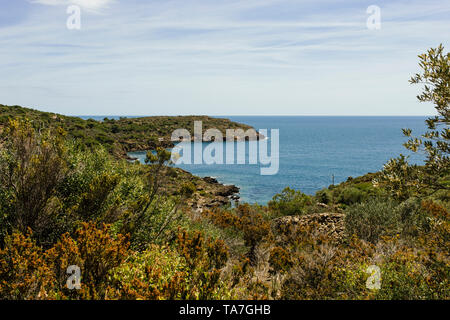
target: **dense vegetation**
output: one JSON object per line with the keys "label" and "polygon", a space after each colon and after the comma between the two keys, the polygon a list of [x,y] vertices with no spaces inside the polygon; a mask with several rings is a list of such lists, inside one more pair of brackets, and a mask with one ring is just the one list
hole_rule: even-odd
{"label": "dense vegetation", "polygon": [[84,120],[78,117],[71,117],[52,113],[44,112],[18,106],[6,106],[0,104],[0,128],[8,124],[9,119],[26,119],[30,120],[35,128],[55,128],[62,127],[66,132],[69,139],[83,140],[84,144],[89,147],[96,147],[100,145],[104,146],[109,152],[118,157],[126,157],[126,152],[154,149],[159,146],[168,147],[172,145],[171,141],[171,133],[177,129],[187,129],[193,138],[194,125],[194,121],[202,121],[204,131],[210,128],[215,128],[221,131],[225,137],[225,129],[243,129],[245,130],[253,128],[247,125],[233,122],[228,119],[213,118],[206,116],[160,116],[133,118],[121,118],[117,120],[105,118],[103,121],[96,121],[92,119]]}
{"label": "dense vegetation", "polygon": [[[427,158],[424,166],[409,165],[404,156],[391,160],[380,172],[365,175],[322,190],[311,197],[288,187],[265,206],[242,204],[232,208],[228,206],[193,211],[192,201],[202,190],[201,180],[171,168],[168,153],[162,147],[147,156],[147,165],[129,162],[111,155],[110,148],[113,142],[94,148],[87,147],[85,138],[74,139],[77,122],[86,126],[92,123],[92,130],[81,131],[88,135],[112,128],[113,124],[78,120],[74,118],[61,122],[62,116],[43,116],[43,125],[36,126],[42,115],[25,109],[23,117],[16,117],[19,107],[2,107],[2,132],[0,158],[0,299],[450,299],[449,140],[450,55],[440,47],[420,56],[422,72],[411,79],[413,83],[427,83],[420,100],[434,102],[438,116],[427,121],[431,131],[421,138],[412,138],[405,146],[416,152],[425,151]],[[73,291],[67,287],[67,267],[77,265],[81,271],[81,288]],[[372,265],[380,269],[380,287],[373,286]],[[411,130],[405,129],[405,134],[411,136]]]}

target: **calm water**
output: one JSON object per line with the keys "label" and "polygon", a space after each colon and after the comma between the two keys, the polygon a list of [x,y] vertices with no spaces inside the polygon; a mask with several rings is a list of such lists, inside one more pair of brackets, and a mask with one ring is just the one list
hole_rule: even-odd
{"label": "calm water", "polygon": [[[228,116],[231,120],[247,124],[259,129],[279,129],[280,137],[280,162],[278,174],[271,176],[260,176],[260,165],[179,165],[184,169],[202,177],[209,176],[217,178],[221,183],[238,185],[242,201],[251,202],[265,203],[287,186],[300,190],[308,194],[312,194],[332,183],[332,175],[335,175],[335,184],[346,180],[350,176],[355,177],[366,173],[380,170],[385,162],[400,153],[409,154],[402,145],[406,140],[402,133],[401,128],[412,128],[413,132],[420,133],[425,130],[424,117],[312,117],[292,116],[288,117],[274,116]],[[146,153],[134,153],[133,155],[143,160]],[[412,154],[411,161],[420,162],[420,157]]]}

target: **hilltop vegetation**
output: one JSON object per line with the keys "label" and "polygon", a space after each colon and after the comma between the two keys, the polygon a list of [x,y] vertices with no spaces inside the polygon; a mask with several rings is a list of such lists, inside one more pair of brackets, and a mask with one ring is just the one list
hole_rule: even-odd
{"label": "hilltop vegetation", "polygon": [[[427,82],[421,100],[434,102],[438,116],[428,121],[430,132],[420,138],[412,138],[405,146],[415,152],[424,151],[427,156],[424,166],[410,165],[403,156],[390,160],[380,172],[367,174],[321,190],[311,197],[288,187],[265,206],[241,204],[233,208],[220,202],[214,207],[193,208],[193,204],[208,193],[206,185],[212,183],[170,167],[170,153],[160,147],[147,154],[146,165],[132,163],[111,154],[112,143],[100,143],[94,148],[87,148],[86,139],[73,139],[73,118],[64,121],[49,115],[40,120],[41,112],[17,117],[18,107],[4,107],[0,157],[0,299],[450,299],[450,191],[449,153],[450,55],[440,47],[420,56],[422,72],[413,78],[413,83]],[[68,266],[77,266],[81,273],[78,290],[67,287]],[[106,120],[93,130],[89,134],[109,128]],[[405,135],[412,136],[411,130],[405,129]],[[221,194],[208,192],[213,198]]]}
{"label": "hilltop vegetation", "polygon": [[55,128],[60,127],[64,128],[68,138],[80,140],[90,148],[101,145],[115,156],[126,157],[126,153],[132,151],[144,151],[154,149],[159,146],[166,147],[172,146],[171,137],[172,132],[177,129],[187,129],[193,137],[194,121],[203,121],[203,132],[210,128],[216,128],[224,134],[226,129],[249,129],[253,127],[243,124],[233,122],[228,119],[214,118],[206,116],[160,116],[133,118],[121,118],[117,120],[105,118],[102,122],[91,119],[85,120],[80,118],[39,111],[18,106],[6,106],[0,104],[0,127],[7,125],[9,119],[29,119],[35,128]]}

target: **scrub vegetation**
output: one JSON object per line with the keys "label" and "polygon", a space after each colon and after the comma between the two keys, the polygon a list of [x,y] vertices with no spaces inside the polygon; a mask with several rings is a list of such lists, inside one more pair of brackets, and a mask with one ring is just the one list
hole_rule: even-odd
{"label": "scrub vegetation", "polygon": [[[367,174],[324,189],[312,196],[287,188],[265,206],[244,204],[205,207],[200,211],[192,205],[200,195],[207,193],[205,181],[186,172],[171,167],[170,156],[158,138],[167,138],[172,129],[190,126],[195,118],[218,128],[243,127],[230,121],[205,117],[159,117],[96,121],[45,113],[19,107],[0,106],[0,299],[379,299],[450,299],[450,197],[449,146],[450,56],[441,46],[419,56],[421,72],[411,78],[411,83],[424,85],[418,100],[433,103],[437,116],[426,121],[430,131],[418,138],[408,128],[403,131],[410,139],[404,146],[415,152],[424,152],[426,160],[423,166],[411,165],[403,154],[389,161],[380,172]],[[81,285],[79,290],[67,288],[67,267],[79,266]],[[155,149],[148,153],[146,164],[127,161],[123,156],[125,151]],[[371,285],[374,277],[369,266],[380,268],[379,287]]]}

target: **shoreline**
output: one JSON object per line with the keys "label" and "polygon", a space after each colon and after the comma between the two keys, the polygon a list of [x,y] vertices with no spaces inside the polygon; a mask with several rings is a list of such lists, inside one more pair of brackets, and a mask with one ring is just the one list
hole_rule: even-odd
{"label": "shoreline", "polygon": [[[241,187],[233,184],[226,184],[219,181],[216,177],[208,176],[202,177],[180,167],[171,167],[188,176],[187,178],[192,177],[198,185],[197,190],[197,198],[189,204],[196,211],[202,210],[204,207],[208,208],[212,208],[216,206],[220,206],[232,204],[233,201],[241,201],[240,190]],[[135,160],[127,160],[133,162],[137,161],[142,165],[148,165],[140,161],[140,159],[135,157],[130,157],[129,153],[126,153],[128,157]],[[136,152],[146,153],[148,151],[133,151]]]}

